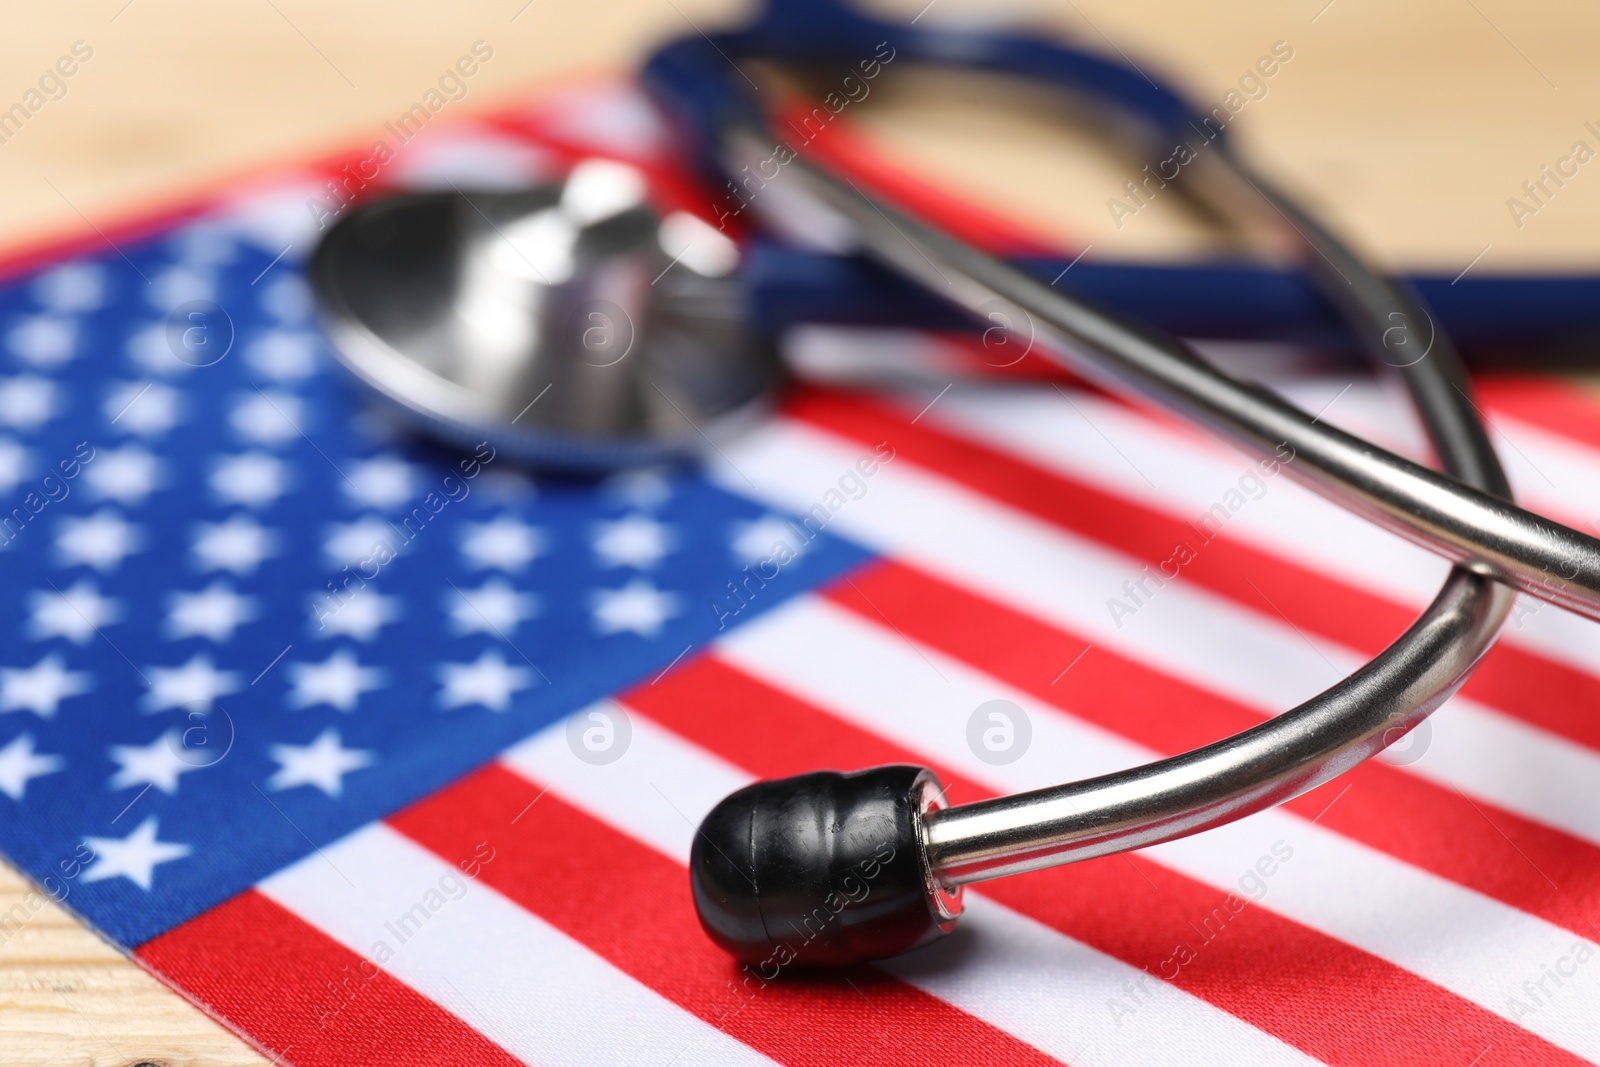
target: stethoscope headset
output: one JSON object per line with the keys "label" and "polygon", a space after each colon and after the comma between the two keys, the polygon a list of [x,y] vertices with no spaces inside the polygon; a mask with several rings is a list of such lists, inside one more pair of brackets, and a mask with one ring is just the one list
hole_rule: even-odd
{"label": "stethoscope headset", "polygon": [[[907,951],[954,928],[967,884],[1170,841],[1256,813],[1318,787],[1403,737],[1457,690],[1499,633],[1517,590],[1600,620],[1600,541],[1518,508],[1475,407],[1460,357],[1407,287],[1383,278],[1235,153],[1228,138],[1176,93],[1123,66],[1034,37],[884,23],[827,0],[804,4],[772,3],[746,29],[674,41],[650,58],[641,79],[713,190],[761,173],[750,214],[789,231],[798,212],[811,231],[889,267],[985,322],[1026,333],[1038,353],[1109,389],[1155,402],[1213,431],[1341,505],[1456,563],[1436,597],[1399,639],[1335,686],[1262,724],[1193,751],[1097,778],[951,807],[930,769],[897,765],[846,773],[824,771],[754,784],[723,799],[699,826],[689,864],[694,903],[707,934],[741,962],[839,966]],[[1105,103],[1114,129],[1153,150],[1204,141],[1179,181],[1185,194],[1240,225],[1275,221],[1376,364],[1400,376],[1442,468],[1438,473],[1325,423],[1263,389],[1211,366],[1182,341],[1116,315],[865,193],[770,130],[739,64],[759,59],[845,73],[888,43],[898,64],[936,64],[1021,77]],[[470,213],[449,193],[377,202],[352,212],[325,237],[312,270],[325,321],[345,366],[436,435],[459,443],[485,440],[535,465],[599,471],[681,454],[702,430],[745,422],[774,379],[770,362],[730,321],[738,314],[737,278],[725,256],[694,264],[645,300],[657,337],[630,337],[622,356],[597,360],[560,327],[575,309],[626,299],[628,267],[665,263],[664,227],[705,224],[658,218],[613,170],[577,167],[564,185],[473,199]],[[433,326],[469,305],[487,307],[477,333],[441,335]]]}

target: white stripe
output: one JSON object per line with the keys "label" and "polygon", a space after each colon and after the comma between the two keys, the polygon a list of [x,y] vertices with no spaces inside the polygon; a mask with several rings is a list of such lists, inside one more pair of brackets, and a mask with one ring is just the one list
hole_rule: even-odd
{"label": "white stripe", "polygon": [[[1600,456],[1592,445],[1495,409],[1481,399],[1477,403],[1490,428],[1491,438],[1519,501],[1590,533],[1587,523],[1600,518],[1600,512],[1591,502],[1600,500]],[[1384,387],[1369,380],[1361,380],[1337,403],[1338,421],[1352,431],[1413,456],[1425,456],[1428,451],[1421,428],[1401,389]],[[1315,411],[1316,397],[1343,387],[1326,380],[1284,382],[1280,390],[1302,406],[1311,405]]]}
{"label": "white stripe", "polygon": [[971,890],[965,895],[965,911],[954,933],[924,949],[884,962],[881,967],[932,995],[954,1004],[1070,1064],[1252,1064],[1317,1062],[1292,1047],[1144,971],[1136,969]]}
{"label": "white stripe", "polygon": [[922,331],[828,326],[803,323],[787,329],[779,342],[785,366],[809,381],[824,381],[831,384],[875,382],[898,379],[942,379],[936,389],[949,379],[970,375],[973,361],[971,348]]}
{"label": "white stripe", "polygon": [[1315,413],[1327,408],[1320,420],[1382,444],[1390,450],[1423,463],[1432,463],[1432,447],[1401,382],[1394,378],[1376,378],[1358,371],[1350,376],[1303,377],[1273,380],[1272,388],[1304,410]]}
{"label": "white stripe", "polygon": [[[1106,604],[1113,595],[1128,599],[1122,583],[1138,578],[1143,564],[1095,542],[1022,513],[899,459],[880,467],[860,499],[847,501],[831,518],[829,528],[886,554],[915,563],[951,582],[1083,636],[1087,641],[1272,715],[1291,708],[1360,666],[1366,657],[1179,579],[1164,586],[1132,616],[1114,620]],[[1600,755],[1458,696],[1434,717],[1432,745],[1408,770],[1600,844]],[[811,507],[857,458],[860,446],[803,424],[780,419],[726,450],[736,471],[723,472],[728,490],[749,493],[751,484],[768,503],[801,513]]]}
{"label": "white stripe", "polygon": [[383,966],[385,970],[522,1059],[539,1064],[696,1063],[759,1064],[771,1061],[677,1007],[489,887],[470,881],[447,862],[379,822],[355,832],[258,884],[259,891],[348,949]]}
{"label": "white stripe", "polygon": [[[1490,411],[1490,423],[1496,435],[1498,450],[1519,499],[1525,499],[1530,506],[1559,518],[1592,536],[1596,533],[1592,523],[1600,519],[1600,460],[1592,446],[1511,416]],[[1600,420],[1600,405],[1596,417]]]}
{"label": "white stripe", "polygon": [[[716,652],[740,669],[1001,792],[1021,791],[1112,771],[1154,759],[1159,755],[1047,705],[931,648],[913,646],[906,638],[820,598],[806,597],[791,602],[723,637]],[[1405,863],[1276,808],[1215,830],[1147,850],[1145,855],[1225,892],[1242,893],[1241,880],[1279,846],[1293,851],[1265,884],[1261,905],[1410,970],[1498,1014],[1507,1015],[1510,992],[1524,978],[1538,979],[1544,966],[1571,951],[1576,938],[1569,932]],[[1600,1056],[1600,967],[1568,981],[1562,998],[1521,1023],[1557,1044],[1590,1057]],[[968,743],[967,719],[979,705],[998,698],[1020,705],[1032,725],[1032,745],[1016,762],[997,767],[981,760]],[[1508,845],[1506,862],[1517,862]]]}
{"label": "white stripe", "polygon": [[[886,968],[934,996],[1047,1052],[1074,1064],[1167,1064],[1308,1063],[1304,1055],[1219,1009],[979,895],[969,894],[968,912],[955,936],[889,964]],[[633,740],[625,754],[601,774],[573,759],[559,723],[501,757],[506,766],[576,807],[686,865],[692,836],[681,828],[697,824],[720,798],[754,778],[631,709]],[[1128,998],[1127,987],[1137,989],[1138,1010],[1119,1017],[1109,999]]]}
{"label": "white stripe", "polygon": [[[720,799],[754,780],[751,774],[710,754],[637,712],[622,707],[630,722],[632,734],[628,749],[615,763],[596,767],[578,760],[567,744],[564,724],[555,724],[503,753],[500,761],[512,770],[546,788],[554,795],[617,828],[677,862],[685,865],[698,823]],[[615,713],[619,705],[605,701],[577,713],[580,718],[594,709]]]}

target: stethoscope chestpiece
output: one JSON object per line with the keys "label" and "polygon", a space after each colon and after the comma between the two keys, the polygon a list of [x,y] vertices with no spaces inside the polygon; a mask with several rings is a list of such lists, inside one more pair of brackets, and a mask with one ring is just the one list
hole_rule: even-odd
{"label": "stethoscope chestpiece", "polygon": [[392,411],[432,436],[470,450],[484,442],[514,460],[549,470],[588,474],[691,457],[761,417],[779,369],[769,338],[747,326],[738,246],[713,227],[683,210],[660,215],[648,202],[645,176],[632,166],[599,159],[581,161],[559,182],[513,191],[448,189],[379,199],[350,209],[321,239],[310,270],[321,317],[340,363]]}
{"label": "stethoscope chestpiece", "polygon": [[768,981],[789,966],[840,966],[891,956],[929,942],[952,929],[961,910],[960,891],[939,884],[929,863],[923,827],[924,814],[943,805],[941,788],[930,770],[912,765],[889,765],[851,773],[827,771],[756,783],[727,796],[704,819],[693,843],[690,861],[691,891],[700,922],[713,941]]}

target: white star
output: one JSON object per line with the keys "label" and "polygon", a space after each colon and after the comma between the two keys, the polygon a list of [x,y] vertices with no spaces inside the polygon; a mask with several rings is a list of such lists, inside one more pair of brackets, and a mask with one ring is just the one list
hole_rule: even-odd
{"label": "white star", "polygon": [[366,750],[343,749],[338,730],[329,727],[309,745],[302,746],[275,744],[270,747],[270,756],[281,765],[267,783],[269,789],[279,791],[302,785],[313,785],[329,796],[339,796],[342,791],[342,776],[375,763],[373,752]]}
{"label": "white star", "polygon": [[215,293],[215,282],[209,273],[203,273],[181,267],[173,267],[156,275],[151,281],[146,293],[150,303],[164,311],[170,310],[190,301],[213,300]]}
{"label": "white star", "polygon": [[32,668],[0,668],[0,713],[24,709],[46,718],[54,717],[62,700],[89,691],[92,687],[92,677],[89,673],[64,670],[60,655],[52,654],[43,658]]}
{"label": "white star", "polygon": [[249,396],[235,406],[230,416],[230,423],[237,434],[248,440],[268,445],[277,445],[293,439],[301,434],[300,426],[302,419],[301,405],[299,399],[289,394],[259,392]]}
{"label": "white star", "polygon": [[86,262],[68,262],[39,275],[34,284],[34,296],[42,306],[57,312],[79,312],[98,308],[104,300],[105,272],[98,264]]}
{"label": "white star", "polygon": [[596,590],[592,593],[594,626],[600,634],[607,635],[627,631],[646,637],[656,637],[666,619],[681,614],[677,595],[659,590],[644,578],[635,578],[622,588],[614,590]]}
{"label": "white star", "polygon": [[356,504],[379,509],[391,508],[411,500],[413,491],[411,466],[395,457],[380,456],[349,467],[349,478],[343,485],[344,491]]}
{"label": "white star", "polygon": [[150,786],[168,794],[176,793],[180,775],[206,765],[185,759],[182,754],[182,735],[176,730],[170,730],[145,746],[112,745],[108,750],[109,757],[121,767],[109,780],[108,787],[113,790],[136,786]]}
{"label": "white star", "polygon": [[[330,565],[336,568],[355,565],[371,561],[382,564],[383,549],[387,548],[389,554],[397,554],[394,547],[397,538],[395,529],[390,523],[375,517],[366,517],[353,522],[328,526],[324,546],[324,553]],[[372,567],[367,568],[369,578]]]}
{"label": "white star", "polygon": [[218,224],[207,222],[189,224],[176,231],[170,241],[177,258],[189,267],[210,267],[231,263],[236,258],[237,248],[234,236]]}
{"label": "white star", "polygon": [[66,763],[59,756],[35,754],[33,737],[29,734],[22,734],[0,749],[0,790],[15,801],[23,800],[27,784],[31,779],[61,770]]}
{"label": "white star", "polygon": [[509,705],[512,693],[531,686],[530,672],[525,668],[508,666],[498,652],[490,651],[482,654],[477,661],[467,664],[442,664],[439,669],[439,677],[443,686],[439,699],[442,706],[448,709],[474,704],[480,704],[496,712],[504,712]]}
{"label": "white star", "polygon": [[466,524],[466,533],[462,541],[462,551],[474,567],[519,571],[545,550],[543,530],[528,525],[508,516],[502,516],[489,522]]}
{"label": "white star", "polygon": [[625,566],[646,569],[652,567],[671,549],[673,540],[669,528],[653,519],[640,514],[631,514],[617,520],[601,522],[592,547],[608,567]]}
{"label": "white star", "polygon": [[262,527],[246,516],[236,515],[224,522],[215,524],[203,523],[197,527],[192,549],[197,566],[201,571],[226,570],[239,575],[252,575],[264,558],[277,555],[279,551],[278,537],[274,531]]}
{"label": "white star", "polygon": [[8,492],[22,481],[28,466],[28,452],[12,439],[0,437],[0,492]]}
{"label": "white star", "polygon": [[98,499],[112,499],[129,506],[138,506],[164,479],[160,464],[154,455],[136,445],[129,445],[121,448],[102,451],[84,468],[84,477],[92,496]]}
{"label": "white star", "polygon": [[61,521],[56,541],[57,554],[63,566],[80,564],[90,566],[104,573],[117,569],[126,556],[140,550],[142,539],[139,528],[126,522],[114,511],[103,508],[90,516],[65,518]]}
{"label": "white star", "polygon": [[214,492],[225,501],[252,507],[268,506],[287,490],[287,478],[284,466],[279,460],[265,453],[253,452],[227,457],[217,464],[210,478],[210,484]]}
{"label": "white star", "polygon": [[311,610],[313,631],[322,636],[348,636],[363,642],[371,641],[381,627],[400,617],[399,598],[384,596],[364,589],[338,599],[326,593],[314,599]]}
{"label": "white star", "polygon": [[806,547],[792,525],[775,515],[766,515],[757,520],[735,523],[731,548],[739,563],[753,565],[781,555],[780,546],[786,548],[794,556],[800,555]]}
{"label": "white star", "polygon": [[237,627],[258,616],[254,598],[239,595],[220,581],[214,581],[207,589],[192,593],[177,592],[171,595],[166,629],[169,637],[174,640],[189,636],[203,636],[215,642],[230,641]]}
{"label": "white star", "polygon": [[363,667],[348,650],[340,650],[321,663],[293,663],[288,666],[294,690],[289,699],[291,706],[298,709],[326,703],[343,712],[348,712],[354,709],[362,693],[382,686],[385,682],[385,672],[375,668]]}
{"label": "white star", "polygon": [[31,614],[30,633],[35,640],[58,635],[81,645],[88,643],[99,629],[120,620],[121,611],[117,600],[101,597],[96,586],[86,579],[81,579],[66,591],[35,591],[30,594]]}
{"label": "white star", "polygon": [[173,350],[168,335],[167,323],[151,323],[132,333],[125,346],[131,360],[142,372],[164,375],[180,373],[195,369],[193,364],[179,359]]}
{"label": "white star", "polygon": [[150,382],[119,383],[109,393],[102,409],[108,422],[124,432],[144,436],[162,435],[178,421],[178,392],[165,384]]}
{"label": "white star", "polygon": [[518,592],[501,578],[491,578],[476,590],[458,589],[444,595],[443,601],[457,633],[487,632],[502,635],[513,633],[521,622],[538,614],[538,599],[532,595]]}
{"label": "white star", "polygon": [[272,330],[253,342],[245,351],[246,360],[252,368],[266,377],[280,381],[289,381],[305,378],[315,370],[315,343],[313,335],[304,332],[284,330]]}
{"label": "white star", "polygon": [[150,890],[154,868],[163,863],[188,856],[192,851],[190,845],[159,841],[157,837],[158,820],[152,815],[124,839],[92,837],[85,837],[85,843],[95,852],[96,860],[81,874],[84,882],[96,882],[114,877],[125,877],[146,891]]}
{"label": "white star", "polygon": [[33,316],[23,320],[7,333],[7,345],[13,353],[26,362],[38,367],[49,368],[68,361],[76,354],[76,328],[74,320],[52,316]]}
{"label": "white star", "polygon": [[623,472],[606,480],[605,486],[606,490],[631,506],[643,509],[654,508],[671,497],[671,484],[660,471],[648,469]]}
{"label": "white star", "polygon": [[35,428],[52,417],[55,411],[56,387],[47,379],[26,375],[0,379],[0,423],[26,430]]}
{"label": "white star", "polygon": [[172,668],[151,667],[148,671],[149,688],[142,702],[147,713],[157,712],[168,708],[195,705],[194,711],[208,711],[217,697],[238,690],[238,675],[233,672],[215,670],[209,655],[197,654],[180,667]]}
{"label": "white star", "polygon": [[173,373],[182,369],[194,369],[191,365],[179,362],[168,343],[167,324],[163,322],[151,322],[130,331],[125,344],[125,350],[131,360],[141,371],[156,374]]}
{"label": "white star", "polygon": [[295,322],[306,319],[312,308],[312,297],[308,286],[298,277],[291,275],[282,275],[278,279],[263,286],[260,302],[263,309],[282,322]]}

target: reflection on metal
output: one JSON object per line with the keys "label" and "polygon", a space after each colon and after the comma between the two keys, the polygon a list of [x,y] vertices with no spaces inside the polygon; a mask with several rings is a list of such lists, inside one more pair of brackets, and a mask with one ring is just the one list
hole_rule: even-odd
{"label": "reflection on metal", "polygon": [[646,202],[643,175],[627,165],[595,160],[578,164],[563,183],[516,192],[433,192],[376,201],[350,213],[329,232],[318,249],[312,273],[321,311],[340,359],[356,376],[450,442],[469,445],[485,441],[523,461],[557,468],[598,470],[692,453],[752,416],[777,372],[772,352],[743,328],[737,246],[703,221],[680,211],[660,218]]}

